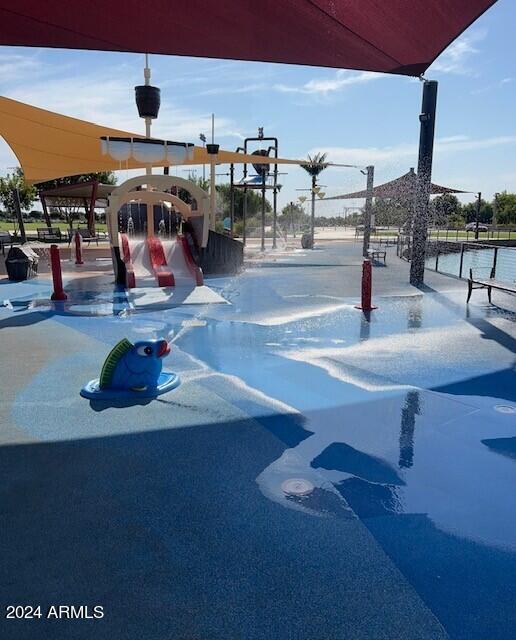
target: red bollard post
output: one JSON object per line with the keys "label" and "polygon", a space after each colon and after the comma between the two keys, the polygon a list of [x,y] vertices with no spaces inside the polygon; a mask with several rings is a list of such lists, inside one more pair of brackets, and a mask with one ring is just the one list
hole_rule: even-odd
{"label": "red bollard post", "polygon": [[57,245],[52,244],[50,248],[50,253],[52,274],[54,290],[50,299],[57,301],[63,301],[67,299],[67,296],[63,288],[61,266],[59,249]]}
{"label": "red bollard post", "polygon": [[362,270],[362,281],[361,304],[354,307],[366,311],[370,311],[378,308],[371,303],[372,299],[372,266],[371,261],[367,259],[363,261]]}
{"label": "red bollard post", "polygon": [[83,264],[82,255],[82,238],[81,234],[77,231],[75,234],[75,251],[76,257],[75,264],[77,265],[81,265]]}

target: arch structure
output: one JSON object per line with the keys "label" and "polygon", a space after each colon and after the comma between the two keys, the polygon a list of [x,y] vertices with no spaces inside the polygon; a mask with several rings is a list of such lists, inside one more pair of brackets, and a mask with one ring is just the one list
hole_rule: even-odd
{"label": "arch structure", "polygon": [[[147,205],[147,235],[153,235],[154,231],[153,211],[154,205],[166,202],[172,203],[185,219],[195,218],[200,219],[201,225],[195,225],[198,230],[198,242],[201,247],[206,247],[209,233],[209,195],[197,185],[181,177],[169,175],[150,175],[135,176],[114,189],[109,197],[108,206],[106,210],[106,218],[111,245],[115,249],[119,249],[118,218],[118,212],[123,205],[133,201],[139,201]],[[197,203],[197,210],[192,211],[191,207],[178,197],[165,191],[174,187],[184,189],[190,193]],[[137,191],[138,187],[147,187]]]}

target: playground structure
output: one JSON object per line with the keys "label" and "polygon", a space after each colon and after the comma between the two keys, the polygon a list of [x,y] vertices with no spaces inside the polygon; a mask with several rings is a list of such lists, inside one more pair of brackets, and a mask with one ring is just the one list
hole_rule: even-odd
{"label": "playground structure", "polygon": [[[112,191],[106,211],[106,217],[116,279],[117,283],[122,284],[129,288],[144,286],[172,287],[177,285],[182,286],[199,286],[203,284],[202,272],[193,254],[198,254],[199,250],[207,246],[210,224],[209,195],[203,190],[192,182],[176,176],[151,174],[131,178]],[[131,236],[119,228],[119,212],[124,205],[130,205],[135,202],[146,204],[146,233],[142,236]],[[175,208],[182,218],[179,231],[174,239],[163,239],[155,233],[154,206],[163,206],[164,202]],[[191,206],[170,191],[180,189],[189,192],[193,200]]]}

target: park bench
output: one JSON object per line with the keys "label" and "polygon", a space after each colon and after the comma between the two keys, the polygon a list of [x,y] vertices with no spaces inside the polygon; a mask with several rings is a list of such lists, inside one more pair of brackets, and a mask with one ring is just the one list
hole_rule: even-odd
{"label": "park bench", "polygon": [[398,243],[397,237],[377,237],[379,238],[375,238],[375,243],[376,243],[380,246],[384,245],[385,246],[394,246]]}
{"label": "park bench", "polygon": [[491,271],[489,278],[482,278],[474,277],[472,269],[470,269],[470,275],[468,281],[468,290],[467,303],[469,303],[473,289],[487,288],[489,304],[491,301],[491,296],[492,288],[510,293],[516,293],[516,283],[503,282],[495,279],[495,271],[494,267]]}
{"label": "park bench", "polygon": [[38,240],[45,242],[49,242],[62,241],[63,237],[60,228],[44,227],[46,228],[38,228],[37,230]]}
{"label": "park bench", "polygon": [[88,247],[91,241],[95,241],[98,247],[99,235],[93,234],[89,229],[85,228],[80,228],[68,231],[68,242],[69,246],[74,237],[76,232],[78,232],[82,238],[83,242],[87,242]]}
{"label": "park bench", "polygon": [[368,248],[367,253],[368,257],[372,259],[374,261],[378,261],[383,258],[384,264],[386,264],[386,250],[383,250],[379,248]]}
{"label": "park bench", "polygon": [[9,231],[0,231],[0,245],[3,255],[5,255],[5,246],[11,247],[15,244],[19,244],[20,241],[12,236]]}

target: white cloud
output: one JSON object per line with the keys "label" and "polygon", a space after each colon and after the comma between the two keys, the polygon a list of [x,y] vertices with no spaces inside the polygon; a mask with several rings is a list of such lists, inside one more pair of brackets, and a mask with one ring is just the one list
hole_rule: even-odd
{"label": "white cloud", "polygon": [[13,53],[2,53],[0,56],[0,83],[14,81],[23,79],[30,75],[38,73],[43,70],[43,65],[36,55],[25,55]]}
{"label": "white cloud", "polygon": [[[329,162],[363,165],[372,164],[376,166],[383,166],[411,158],[411,162],[415,163],[417,159],[417,144],[402,143],[398,145],[382,147],[349,147],[328,147],[311,149],[309,153],[323,152],[327,153]],[[473,139],[463,135],[457,135],[435,139],[435,153],[444,154],[449,154],[503,146],[516,145],[516,135],[497,136],[480,139]]]}
{"label": "white cloud", "polygon": [[268,85],[261,83],[257,83],[248,85],[231,87],[224,86],[216,87],[202,91],[198,95],[208,96],[209,95],[243,94],[247,93],[251,93],[268,89]]}
{"label": "white cloud", "polygon": [[511,77],[505,77],[497,82],[471,91],[471,95],[478,95],[484,93],[491,92],[505,87],[515,80]]}
{"label": "white cloud", "polygon": [[477,30],[462,36],[453,42],[437,59],[428,70],[427,75],[435,72],[439,73],[465,75],[476,75],[476,73],[469,63],[470,58],[481,52],[475,44],[483,40],[488,33],[484,30]]}
{"label": "white cloud", "polygon": [[[136,133],[143,133],[142,121],[138,118],[134,101],[134,86],[140,82],[139,69],[134,69],[125,64],[111,67],[100,72],[84,76],[55,77],[44,82],[33,82],[16,86],[9,92],[9,97],[42,108],[100,124]],[[174,139],[197,142],[199,132],[211,130],[211,114],[200,110],[181,107],[167,96],[168,90],[173,94],[174,88],[162,88],[162,105],[159,118],[153,127],[153,135]],[[231,119],[221,116],[216,118],[216,134],[218,139],[228,137],[241,139],[244,137]]]}
{"label": "white cloud", "polygon": [[369,72],[353,72],[345,70],[338,70],[333,77],[312,79],[300,86],[296,86],[281,84],[276,84],[272,87],[277,91],[284,93],[313,94],[320,94],[324,95],[338,91],[349,85],[367,83],[386,76],[384,74]]}

